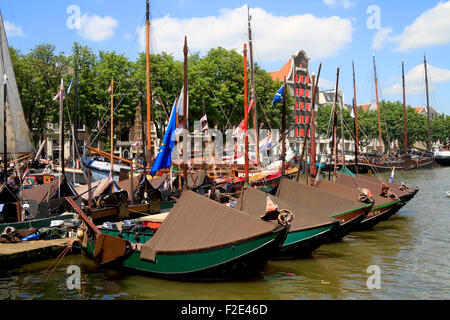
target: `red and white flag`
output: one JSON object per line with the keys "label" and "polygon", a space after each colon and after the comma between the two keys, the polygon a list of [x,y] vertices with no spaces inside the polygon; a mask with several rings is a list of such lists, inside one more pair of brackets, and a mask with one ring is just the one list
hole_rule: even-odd
{"label": "red and white flag", "polygon": [[209,130],[208,124],[207,124],[203,127],[202,132],[205,131]]}
{"label": "red and white flag", "polygon": [[53,101],[57,100],[58,98],[61,99],[61,91],[62,93],[61,88],[53,99]]}
{"label": "red and white flag", "polygon": [[111,93],[112,91],[112,84],[111,84],[108,89],[108,92]]}
{"label": "red and white flag", "polygon": [[207,122],[207,115],[206,114],[199,120],[202,122]]}

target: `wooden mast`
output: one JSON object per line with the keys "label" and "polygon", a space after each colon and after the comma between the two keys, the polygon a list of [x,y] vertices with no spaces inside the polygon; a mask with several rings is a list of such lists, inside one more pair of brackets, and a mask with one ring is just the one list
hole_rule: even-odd
{"label": "wooden mast", "polygon": [[59,155],[61,169],[61,173],[64,177],[65,173],[64,158],[64,119],[63,108],[64,90],[64,86],[63,79],[61,79],[60,94],[60,107],[59,112],[60,112],[59,116],[60,138],[60,157]]}
{"label": "wooden mast", "polygon": [[7,162],[8,164],[7,157],[7,146],[6,125],[6,114],[7,94],[7,79],[6,70],[4,76],[3,74],[4,84],[4,98],[3,105],[4,109],[3,122],[3,146],[4,150],[3,157],[4,167],[3,165],[4,177],[3,175],[4,182],[7,182]]}
{"label": "wooden mast", "polygon": [[286,88],[286,77],[285,75],[283,86],[284,86],[283,93],[282,117],[282,143],[281,164],[281,175],[283,176],[285,172],[285,162],[286,144],[285,139],[286,141]]}
{"label": "wooden mast", "polygon": [[111,107],[110,111],[111,115],[110,114],[111,120],[110,139],[110,154],[111,160],[110,158],[111,174],[111,179],[113,179],[113,164],[114,156],[113,158],[114,144],[114,139],[113,135],[114,129],[114,123],[113,119],[114,111],[113,103],[114,103],[113,99],[114,91],[114,81],[112,78],[111,83],[110,89],[111,97]]}
{"label": "wooden mast", "polygon": [[359,172],[358,171],[358,158],[357,158],[359,151],[359,142],[358,131],[357,114],[357,110],[356,89],[356,79],[355,74],[354,61],[352,61],[353,79],[353,95],[354,93],[353,102],[354,121],[355,139],[355,173]]}
{"label": "wooden mast", "polygon": [[408,153],[407,150],[407,127],[406,118],[407,120],[406,113],[406,101],[405,84],[404,65],[404,61],[402,58],[402,79],[403,99],[403,103],[404,123],[404,150],[405,160]]}
{"label": "wooden mast", "polygon": [[151,147],[151,100],[150,77],[150,60],[149,56],[150,48],[150,9],[149,0],[146,0],[146,72],[147,106],[147,162],[149,167],[151,167],[152,152]]}
{"label": "wooden mast", "polygon": [[[315,125],[314,121],[315,121],[314,113],[315,99],[318,86],[318,82],[319,82],[322,63],[320,63],[318,71],[317,78],[312,80],[311,97],[311,102],[310,115],[311,115],[307,124],[306,129],[305,139],[303,143],[302,151],[300,159],[297,173],[296,177],[296,181],[299,181],[300,173],[303,169],[302,166],[304,154],[306,150],[306,146],[308,134],[312,122],[312,125],[310,137],[313,137],[314,141],[311,140],[310,149],[313,144],[315,148]],[[315,169],[315,159],[314,161],[314,170],[310,165],[310,173],[315,176],[316,172]],[[314,150],[314,159],[315,157],[315,149]]]}
{"label": "wooden mast", "polygon": [[244,124],[245,150],[245,184],[247,185],[249,181],[249,166],[248,147],[249,143],[248,138],[248,110],[247,108],[248,104],[247,83],[247,44],[244,44],[244,99],[244,120],[245,126]]}
{"label": "wooden mast", "polygon": [[427,118],[428,132],[427,147],[427,151],[430,151],[431,149],[431,134],[430,115],[430,109],[429,98],[428,83],[427,66],[426,57],[424,53],[424,61],[425,81],[426,87],[427,111]]}
{"label": "wooden mast", "polygon": [[345,162],[345,144],[344,125],[343,116],[344,102],[341,96],[340,99],[340,113],[341,131],[342,150],[342,163],[343,163],[342,167],[344,168],[346,167]]}
{"label": "wooden mast", "polygon": [[377,110],[378,116],[378,122],[379,140],[379,150],[381,153],[383,149],[382,146],[381,128],[380,115],[379,103],[378,92],[377,76],[375,60],[375,55],[373,55],[374,76],[376,95]]}
{"label": "wooden mast", "polygon": [[[187,59],[188,51],[187,40],[187,36],[185,36],[184,43],[183,54],[184,52],[184,77],[183,98],[183,128],[184,130],[188,130],[187,125],[188,114],[186,113],[188,112],[187,107],[187,98],[188,100],[187,93],[188,80],[187,67]],[[186,189],[188,185],[187,182],[187,163],[185,163],[183,169],[183,177],[185,185]],[[187,158],[187,150],[183,150],[183,157],[185,154]],[[189,159],[186,160],[189,161]],[[184,143],[184,138],[183,141]]]}
{"label": "wooden mast", "polygon": [[253,120],[255,135],[256,157],[256,161],[258,166],[260,164],[259,135],[259,131],[257,119],[257,109],[255,89],[254,77],[254,73],[253,50],[252,40],[251,25],[250,21],[251,17],[249,11],[249,5],[248,8],[248,35],[249,39],[250,61],[250,68],[251,72],[250,76],[251,90],[251,100],[253,100],[253,111],[252,109],[253,116]]}
{"label": "wooden mast", "polygon": [[330,166],[329,175],[329,181],[331,178],[331,160],[333,157],[333,153],[334,155],[334,170],[333,168],[334,177],[334,179],[336,175],[337,159],[337,112],[336,107],[337,109],[338,90],[339,72],[339,68],[337,68],[337,74],[335,92],[335,97],[333,107],[333,119],[334,117],[333,126],[332,141],[333,145],[333,149],[331,153],[330,159],[330,163],[329,168]]}

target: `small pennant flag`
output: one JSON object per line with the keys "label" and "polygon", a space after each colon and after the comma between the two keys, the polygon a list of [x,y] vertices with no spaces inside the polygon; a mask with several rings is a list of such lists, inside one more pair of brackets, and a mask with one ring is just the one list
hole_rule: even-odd
{"label": "small pennant flag", "polygon": [[57,100],[58,98],[61,99],[61,92],[63,91],[59,90],[55,97],[54,96],[53,101]]}
{"label": "small pennant flag", "polygon": [[205,131],[209,129],[208,124],[207,124],[203,127],[202,132]]}
{"label": "small pennant flag", "polygon": [[284,88],[284,84],[278,91],[275,96],[273,100],[272,104],[283,101],[283,96]]}
{"label": "small pennant flag", "polygon": [[393,181],[394,175],[395,167],[393,167],[390,177],[390,183],[394,182]]}
{"label": "small pennant flag", "polygon": [[73,79],[72,79],[67,90],[67,94],[69,94],[70,91],[73,83]]}
{"label": "small pennant flag", "polygon": [[353,109],[352,107],[350,116],[353,118],[355,118],[354,107]]}
{"label": "small pennant flag", "polygon": [[206,114],[199,120],[202,122],[206,122],[207,120],[207,115]]}
{"label": "small pennant flag", "polygon": [[110,94],[112,90],[112,84],[111,84],[108,89],[109,90],[107,90]]}
{"label": "small pennant flag", "polygon": [[23,174],[21,178],[22,180],[23,182],[25,178],[29,175],[29,171],[27,167]]}

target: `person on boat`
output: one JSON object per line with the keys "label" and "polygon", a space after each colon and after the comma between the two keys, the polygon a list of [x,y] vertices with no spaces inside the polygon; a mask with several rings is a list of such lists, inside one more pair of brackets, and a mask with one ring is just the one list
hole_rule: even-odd
{"label": "person on boat", "polygon": [[44,173],[50,173],[51,171],[48,164],[47,166],[46,164],[45,170],[44,168]]}

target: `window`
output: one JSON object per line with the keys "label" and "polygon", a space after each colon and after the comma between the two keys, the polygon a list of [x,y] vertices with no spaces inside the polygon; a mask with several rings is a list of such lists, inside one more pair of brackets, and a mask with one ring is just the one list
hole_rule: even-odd
{"label": "window", "polygon": [[300,136],[303,137],[304,137],[305,133],[305,130],[304,129],[300,129]]}
{"label": "window", "polygon": [[300,89],[300,97],[303,97],[304,95],[304,89]]}
{"label": "window", "polygon": [[305,79],[305,84],[308,84],[310,79],[309,80],[309,76],[306,76]]}
{"label": "window", "polygon": [[304,124],[305,122],[304,123],[305,117],[304,116],[300,116],[300,122],[298,123]]}
{"label": "window", "polygon": [[304,76],[302,75],[300,75],[300,83],[304,83]]}
{"label": "window", "polygon": [[304,102],[300,102],[300,110],[304,110]]}
{"label": "window", "polygon": [[306,103],[306,110],[309,111],[310,109],[310,104],[308,103]]}
{"label": "window", "polygon": [[305,96],[308,97],[309,97],[310,91],[309,90],[305,90]]}

